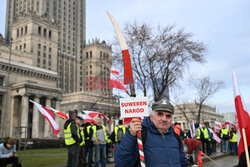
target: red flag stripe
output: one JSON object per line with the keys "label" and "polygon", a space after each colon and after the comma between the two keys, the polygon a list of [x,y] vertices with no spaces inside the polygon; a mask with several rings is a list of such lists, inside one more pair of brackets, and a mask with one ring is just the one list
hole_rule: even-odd
{"label": "red flag stripe", "polygon": [[122,50],[123,61],[124,67],[124,82],[125,86],[127,84],[132,84],[134,83],[133,78],[132,68],[131,61],[130,57],[129,52],[128,50]]}

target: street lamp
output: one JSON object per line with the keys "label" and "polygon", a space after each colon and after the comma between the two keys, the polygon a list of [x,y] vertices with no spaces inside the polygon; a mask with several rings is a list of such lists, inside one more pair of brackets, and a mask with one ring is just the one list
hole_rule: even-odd
{"label": "street lamp", "polygon": [[5,124],[6,116],[7,106],[7,102],[9,87],[9,79],[10,69],[10,65],[12,50],[12,37],[9,42],[10,49],[9,51],[9,55],[8,70],[6,84],[6,91],[4,103],[3,119],[2,133],[1,138],[3,142],[3,138],[5,133]]}

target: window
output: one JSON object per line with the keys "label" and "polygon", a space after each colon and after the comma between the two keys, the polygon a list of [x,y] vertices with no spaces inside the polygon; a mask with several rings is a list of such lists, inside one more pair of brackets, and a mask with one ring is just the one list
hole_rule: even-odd
{"label": "window", "polygon": [[38,58],[37,61],[37,63],[40,63],[40,58]]}
{"label": "window", "polygon": [[46,51],[46,46],[45,47],[44,45],[43,50]]}
{"label": "window", "polygon": [[50,31],[49,31],[49,38],[50,40],[52,36],[52,32]]}
{"label": "window", "polygon": [[88,52],[86,52],[86,59],[88,59]]}
{"label": "window", "polygon": [[[3,95],[0,95],[0,107],[2,105],[3,97]],[[1,110],[0,109],[0,111],[1,111]],[[1,113],[0,112],[0,114],[1,114]]]}
{"label": "window", "polygon": [[21,37],[23,34],[23,28],[21,28]]}
{"label": "window", "polygon": [[19,29],[17,29],[17,37],[19,37]]}
{"label": "window", "polygon": [[52,56],[49,54],[49,58],[50,60]]}
{"label": "window", "polygon": [[43,64],[46,64],[46,60],[43,60]]}
{"label": "window", "polygon": [[26,49],[26,44],[25,42],[23,48]]}
{"label": "window", "polygon": [[100,50],[100,59],[102,59],[102,52]]}
{"label": "window", "polygon": [[43,53],[43,57],[46,58],[46,53]]}
{"label": "window", "polygon": [[42,48],[41,47],[41,44],[38,44],[38,49]]}
{"label": "window", "polygon": [[40,51],[39,52],[38,50],[37,55],[40,56]]}
{"label": "window", "polygon": [[92,69],[92,65],[90,65],[90,69]]}
{"label": "window", "polygon": [[47,31],[48,30],[44,29],[44,34],[43,34],[45,38],[47,35]]}
{"label": "window", "polygon": [[4,77],[2,76],[0,76],[0,86],[3,86]]}
{"label": "window", "polygon": [[27,34],[27,26],[25,26],[25,34]]}
{"label": "window", "polygon": [[38,30],[38,34],[41,35],[41,27],[39,25]]}
{"label": "window", "polygon": [[48,65],[51,66],[51,61],[48,61]]}
{"label": "window", "polygon": [[51,50],[53,49],[49,47],[49,52],[53,51]]}
{"label": "window", "polygon": [[92,51],[90,51],[90,58],[92,58]]}

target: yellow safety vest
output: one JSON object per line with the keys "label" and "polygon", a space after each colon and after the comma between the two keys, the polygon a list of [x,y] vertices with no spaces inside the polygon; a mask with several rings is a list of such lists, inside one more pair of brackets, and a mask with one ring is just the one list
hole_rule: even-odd
{"label": "yellow safety vest", "polygon": [[80,146],[84,146],[85,144],[85,140],[84,133],[83,129],[80,133],[82,138],[82,143],[81,141]]}
{"label": "yellow safety vest", "polygon": [[[106,129],[104,125],[101,125],[104,132],[105,138],[108,143],[110,142],[110,141],[107,136],[106,133]],[[96,125],[94,125],[93,127],[92,125],[93,133],[93,138],[96,138]],[[94,141],[94,143],[95,143],[95,142]]]}
{"label": "yellow safety vest", "polygon": [[91,138],[89,136],[90,132],[90,128],[92,128],[92,125],[88,125],[90,126],[87,126],[87,135],[86,140],[89,140]]}
{"label": "yellow safety vest", "polygon": [[205,139],[209,139],[209,135],[208,130],[206,127],[205,129],[201,128],[202,133],[203,131],[204,137]]}
{"label": "yellow safety vest", "polygon": [[121,128],[122,128],[123,132],[124,135],[126,132],[126,127],[123,125],[117,125],[119,126],[115,126],[114,133],[115,131],[115,142],[119,142],[117,141],[117,137],[118,129]]}
{"label": "yellow safety vest", "polygon": [[196,139],[200,139],[201,135],[200,129],[196,130],[198,131],[198,137],[197,135]]}
{"label": "yellow safety vest", "polygon": [[237,134],[236,133],[232,133],[233,135],[232,139],[230,139],[230,142],[237,142]]}
{"label": "yellow safety vest", "polygon": [[223,134],[228,135],[228,129],[224,128],[226,129],[221,129],[221,138],[223,138]]}
{"label": "yellow safety vest", "polygon": [[65,144],[67,145],[71,145],[76,143],[75,139],[72,137],[71,126],[72,123],[75,123],[77,128],[77,134],[80,139],[80,137],[79,128],[77,124],[76,123],[72,121],[67,127],[68,128],[64,129],[64,134]]}

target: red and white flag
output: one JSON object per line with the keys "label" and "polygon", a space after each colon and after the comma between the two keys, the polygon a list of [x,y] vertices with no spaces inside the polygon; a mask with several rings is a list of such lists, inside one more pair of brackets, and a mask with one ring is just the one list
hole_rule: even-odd
{"label": "red and white flag", "polygon": [[84,113],[88,115],[93,119],[94,118],[98,115],[102,116],[104,118],[111,123],[112,123],[108,117],[101,113],[93,111],[89,111],[83,110]]}
{"label": "red and white flag", "polygon": [[69,118],[66,114],[55,109],[51,107],[50,106],[50,110],[51,110],[61,117],[61,118],[65,120],[69,119]]}
{"label": "red and white flag", "polygon": [[95,123],[95,122],[90,116],[86,114],[82,114],[82,118],[83,118],[85,123],[88,123],[86,122],[91,123],[91,122]]}
{"label": "red and white flag", "polygon": [[37,103],[31,100],[28,101],[32,102],[34,105],[35,103],[35,105],[41,113],[47,120],[50,124],[52,128],[55,135],[56,137],[59,132],[60,131],[59,126],[56,122],[55,119],[54,112],[48,109],[40,104]]}
{"label": "red and white flag", "polygon": [[221,140],[217,133],[210,128],[208,128],[211,134],[212,132],[213,136],[214,140],[215,139],[217,143],[221,144]]}
{"label": "red and white flag", "polygon": [[248,112],[246,112],[244,105],[243,107],[242,99],[240,95],[240,93],[237,82],[236,77],[235,71],[233,71],[234,92],[234,94],[235,106],[237,115],[236,119],[237,125],[237,131],[238,149],[238,155],[240,159],[241,153],[245,151],[244,146],[243,139],[243,135],[242,130],[244,127],[246,134],[245,132],[246,136],[247,146],[250,146],[250,118]]}
{"label": "red and white flag", "polygon": [[128,91],[123,84],[122,84],[120,79],[117,79],[116,75],[119,75],[119,71],[117,69],[113,69],[111,70],[110,83],[110,88],[120,89],[121,90],[125,90],[127,93]]}
{"label": "red and white flag", "polygon": [[216,121],[215,120],[215,124],[221,129],[224,124],[220,122]]}
{"label": "red and white flag", "polygon": [[236,124],[235,124],[232,122],[227,120],[225,123],[225,125],[232,125],[236,130]]}

